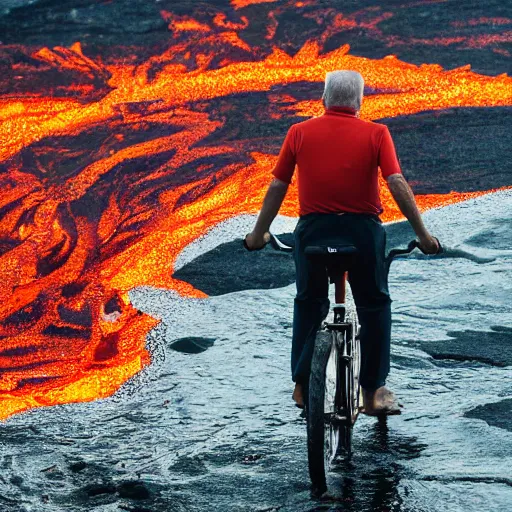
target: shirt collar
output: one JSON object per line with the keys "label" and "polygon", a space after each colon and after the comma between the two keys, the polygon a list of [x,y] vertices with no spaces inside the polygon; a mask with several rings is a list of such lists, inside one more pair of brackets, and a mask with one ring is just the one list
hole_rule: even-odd
{"label": "shirt collar", "polygon": [[333,106],[325,110],[325,114],[336,115],[340,115],[340,114],[349,116],[350,117],[355,117],[356,115],[356,110],[352,108],[348,107]]}

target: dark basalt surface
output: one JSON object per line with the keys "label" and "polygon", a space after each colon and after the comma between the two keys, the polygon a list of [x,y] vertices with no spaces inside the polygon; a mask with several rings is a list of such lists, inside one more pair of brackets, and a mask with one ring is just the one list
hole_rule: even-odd
{"label": "dark basalt surface", "polygon": [[479,406],[465,413],[465,417],[472,418],[481,419],[491,426],[498,427],[512,432],[512,399],[506,399],[501,401]]}
{"label": "dark basalt surface", "polygon": [[436,360],[475,361],[499,367],[512,366],[512,328],[500,326],[492,326],[490,331],[473,331],[449,332],[446,334],[452,338],[448,340],[418,342],[414,343],[430,355]]}
{"label": "dark basalt surface", "polygon": [[175,340],[170,344],[170,348],[176,351],[185,353],[190,354],[197,354],[205,351],[213,346],[215,339],[213,338],[191,337],[186,337]]}
{"label": "dark basalt surface", "polygon": [[[293,54],[309,40],[316,39],[333,26],[335,13],[341,13],[348,23],[325,39],[324,52],[350,43],[352,54],[379,59],[392,53],[403,60],[417,64],[437,63],[449,69],[471,64],[474,71],[490,74],[510,73],[512,69],[510,54],[512,42],[502,35],[511,30],[512,8],[510,2],[495,0],[482,3],[453,0],[414,2],[399,0],[380,2],[373,0],[344,0],[305,2],[301,7],[285,1],[257,4],[235,10],[229,0],[217,0],[213,2],[193,2],[189,0],[102,0],[92,3],[86,0],[67,2],[56,0],[5,0],[0,7],[0,41],[5,44],[27,44],[37,46],[69,46],[77,41],[83,42],[86,49],[95,54],[114,58],[119,55],[112,47],[127,44],[132,48],[138,47],[135,58],[142,59],[153,49],[167,45],[171,32],[161,12],[166,11],[179,16],[190,16],[202,23],[215,27],[213,20],[218,12],[226,13],[228,22],[243,23],[242,16],[246,16],[251,22],[238,33],[242,40],[267,52],[273,44]],[[273,37],[267,38],[268,28],[278,22]],[[177,35],[183,39],[191,36],[189,32]]]}
{"label": "dark basalt surface", "polygon": [[[270,247],[266,247],[260,251],[248,252],[243,246],[241,238],[221,245],[206,253],[201,255],[174,273],[173,277],[190,283],[210,296],[221,295],[241,290],[281,288],[295,282],[295,271],[292,254],[288,253],[277,252]],[[284,243],[291,244],[293,239],[292,234],[286,234],[280,237]],[[226,265],[227,260],[230,264]]]}
{"label": "dark basalt surface", "polygon": [[403,171],[415,193],[424,194],[487,190],[512,185],[512,170],[510,166],[501,164],[508,160],[512,143],[512,132],[510,122],[512,107],[501,108],[464,108],[422,113],[378,121],[387,125],[394,139]]}

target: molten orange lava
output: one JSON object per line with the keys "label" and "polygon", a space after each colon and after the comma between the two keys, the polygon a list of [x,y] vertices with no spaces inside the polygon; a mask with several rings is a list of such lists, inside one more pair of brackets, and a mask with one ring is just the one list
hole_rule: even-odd
{"label": "molten orange lava", "polygon": [[[1,174],[0,208],[6,208],[0,227],[2,246],[0,261],[1,373],[0,382],[0,420],[29,408],[107,397],[150,362],[144,338],[157,321],[137,312],[129,305],[128,290],[144,284],[176,290],[184,297],[204,297],[203,293],[171,277],[177,256],[187,246],[218,223],[236,215],[258,212],[277,157],[263,152],[250,152],[248,165],[241,155],[218,172],[162,191],[152,184],[177,172],[180,167],[197,162],[196,173],[209,168],[201,159],[214,156],[237,156],[237,144],[199,145],[225,123],[186,105],[238,93],[269,91],[273,86],[303,81],[323,82],[327,70],[346,68],[360,71],[369,87],[383,91],[365,99],[362,115],[369,120],[449,107],[512,105],[512,79],[505,75],[494,77],[478,75],[467,67],[447,72],[437,65],[410,65],[390,56],[378,61],[350,55],[348,45],[320,56],[319,43],[309,42],[293,57],[277,48],[263,60],[247,62],[226,62],[221,68],[209,69],[214,53],[195,53],[197,68],[191,71],[183,64],[169,63],[175,54],[191,57],[187,46],[180,43],[142,65],[120,63],[106,66],[85,56],[79,43],[67,48],[41,49],[32,55],[45,67],[103,77],[110,88],[100,98],[87,102],[41,94],[0,98],[0,160],[10,172]],[[168,134],[137,141],[110,152],[99,149],[84,165],[57,181],[47,178],[52,162],[30,174],[21,170],[20,152],[28,148],[43,153],[50,148],[34,144],[80,134],[88,128],[108,125],[115,140],[125,140],[120,128],[137,127],[145,123],[169,127]],[[75,211],[72,206],[120,165],[147,157],[162,158],[164,163],[151,170],[140,169],[140,194],[127,204],[119,184],[112,185],[107,205],[95,221],[87,211]],[[222,16],[214,19],[215,28],[226,32],[210,34],[212,27],[188,18],[167,17],[175,32],[194,31],[204,34],[203,43],[217,42],[238,51],[252,52],[236,31],[247,26],[247,19],[236,25]],[[321,114],[320,100],[279,106],[284,96],[275,95],[276,118],[297,114],[308,116]],[[479,193],[418,196],[421,210],[472,198]],[[293,185],[281,211],[283,215],[297,215],[297,191]],[[402,218],[383,187],[384,221]],[[263,1],[232,0],[236,8]],[[151,207],[144,206],[145,195],[158,195]],[[73,90],[84,88],[77,82]]]}
{"label": "molten orange lava", "polygon": [[255,4],[270,3],[274,3],[278,1],[276,0],[231,0],[232,5],[236,8],[234,9],[238,9],[251,5]]}

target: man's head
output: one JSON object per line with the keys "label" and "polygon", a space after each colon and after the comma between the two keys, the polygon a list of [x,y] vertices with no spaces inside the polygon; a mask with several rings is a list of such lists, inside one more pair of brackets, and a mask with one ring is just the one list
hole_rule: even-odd
{"label": "man's head", "polygon": [[338,107],[347,107],[358,111],[360,110],[363,96],[364,82],[363,78],[359,72],[347,70],[338,70],[326,73],[324,92],[322,98],[325,108]]}

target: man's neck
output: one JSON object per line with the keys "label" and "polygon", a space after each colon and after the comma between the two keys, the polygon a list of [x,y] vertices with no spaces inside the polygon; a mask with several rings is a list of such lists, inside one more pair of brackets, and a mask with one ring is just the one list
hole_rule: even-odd
{"label": "man's neck", "polygon": [[347,114],[349,115],[356,116],[356,110],[352,108],[348,107],[336,106],[331,106],[333,107],[326,108],[326,112],[331,112]]}

